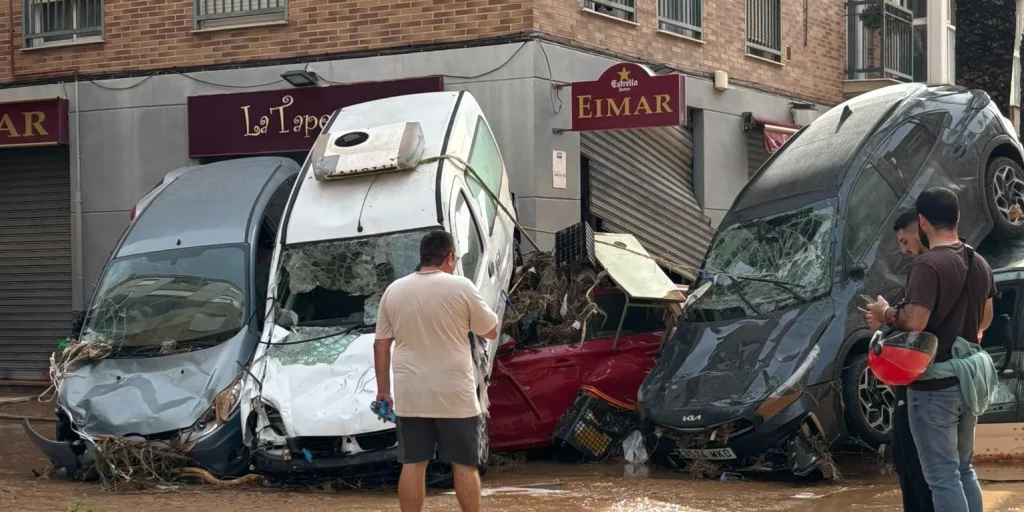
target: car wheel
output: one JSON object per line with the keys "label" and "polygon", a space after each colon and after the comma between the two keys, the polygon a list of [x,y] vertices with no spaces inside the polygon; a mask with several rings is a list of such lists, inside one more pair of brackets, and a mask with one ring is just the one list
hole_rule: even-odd
{"label": "car wheel", "polygon": [[488,424],[486,416],[481,416],[478,429],[480,442],[480,452],[478,468],[480,476],[483,477],[487,472],[489,457],[489,437]]}
{"label": "car wheel", "polygon": [[863,441],[874,447],[890,442],[892,425],[892,418],[896,403],[895,393],[891,387],[878,380],[868,367],[868,354],[860,354],[851,359],[842,374],[842,388],[846,421],[851,434],[859,437]]}
{"label": "car wheel", "polygon": [[1015,237],[1024,236],[1024,171],[1018,163],[1006,157],[997,157],[990,161],[986,170],[986,194],[989,210],[993,220],[994,230],[1003,235]]}

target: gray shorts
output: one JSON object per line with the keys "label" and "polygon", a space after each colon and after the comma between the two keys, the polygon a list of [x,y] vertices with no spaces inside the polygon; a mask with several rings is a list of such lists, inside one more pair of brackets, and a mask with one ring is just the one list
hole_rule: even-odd
{"label": "gray shorts", "polygon": [[438,459],[444,462],[474,467],[480,465],[481,430],[479,422],[482,421],[482,415],[468,418],[436,418],[397,417],[398,457],[400,463],[409,464],[429,461],[434,459],[436,454]]}

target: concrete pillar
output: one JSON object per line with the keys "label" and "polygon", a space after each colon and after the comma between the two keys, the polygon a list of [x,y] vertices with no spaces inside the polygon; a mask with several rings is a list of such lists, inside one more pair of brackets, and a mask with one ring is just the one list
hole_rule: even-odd
{"label": "concrete pillar", "polygon": [[950,53],[948,21],[951,19],[950,0],[929,0],[927,14],[927,82],[931,84],[948,84],[952,83],[951,77],[954,70],[950,68]]}

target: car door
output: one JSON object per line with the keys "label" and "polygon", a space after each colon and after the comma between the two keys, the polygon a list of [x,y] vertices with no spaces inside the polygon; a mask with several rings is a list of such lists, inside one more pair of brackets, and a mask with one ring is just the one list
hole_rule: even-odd
{"label": "car door", "polygon": [[570,344],[546,346],[516,346],[512,353],[501,355],[497,358],[489,389],[490,403],[490,415],[489,426],[491,447],[495,451],[517,451],[548,446],[552,441],[552,435],[560,419],[572,403],[580,386],[580,344]]}
{"label": "car door", "polygon": [[[489,241],[490,251],[487,259],[483,263],[487,278],[492,282],[496,294],[500,295],[509,281],[513,265],[513,242],[514,223],[507,212],[513,212],[507,175],[502,157],[497,143],[485,117],[476,104],[467,105],[468,125],[473,133],[467,160],[477,175],[470,173],[466,175],[466,183],[470,196],[476,201],[481,217],[481,227],[485,236]],[[498,197],[498,201],[493,200],[492,193]]]}
{"label": "car door", "polygon": [[1024,351],[1024,336],[1020,335],[1024,324],[1021,320],[1024,314],[1024,273],[1018,272],[996,274],[997,295],[993,302],[993,319],[989,327],[983,334],[981,342],[983,348],[991,355],[999,376],[998,386],[987,410],[979,419],[979,423],[1012,423],[1024,419],[1020,405],[1022,358]]}
{"label": "car door", "polygon": [[[630,404],[634,403],[640,385],[653,367],[660,352],[662,336],[665,329],[662,308],[633,305],[626,309],[627,296],[617,288],[594,289],[594,301],[606,315],[592,317],[581,353],[581,386],[588,386],[621,403]],[[619,332],[620,321],[623,327]],[[619,336],[616,342],[616,332]]]}

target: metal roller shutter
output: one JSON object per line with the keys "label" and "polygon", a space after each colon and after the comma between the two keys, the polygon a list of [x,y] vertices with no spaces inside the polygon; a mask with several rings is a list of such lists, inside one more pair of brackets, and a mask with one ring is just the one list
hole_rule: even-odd
{"label": "metal roller shutter", "polygon": [[72,311],[72,262],[69,153],[66,147],[0,149],[0,380],[47,380],[48,357],[61,338],[68,335]]}
{"label": "metal roller shutter", "polygon": [[[681,127],[589,132],[581,133],[581,150],[590,160],[590,213],[602,219],[606,231],[632,233],[641,241],[649,252],[673,263],[691,269],[699,268],[715,230],[696,200],[693,185],[693,139],[689,130]],[[686,272],[686,277],[693,279],[695,272]]]}
{"label": "metal roller shutter", "polygon": [[764,162],[768,159],[769,154],[765,148],[764,135],[764,131],[758,127],[747,132],[748,169],[748,178],[753,176]]}

